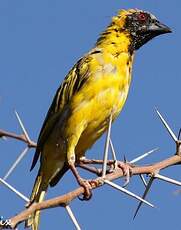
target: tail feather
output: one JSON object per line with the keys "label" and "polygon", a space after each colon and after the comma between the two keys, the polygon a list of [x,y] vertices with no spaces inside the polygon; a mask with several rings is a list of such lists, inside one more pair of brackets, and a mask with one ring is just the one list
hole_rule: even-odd
{"label": "tail feather", "polygon": [[69,168],[66,164],[64,164],[63,168],[56,173],[54,177],[52,177],[52,178],[49,184],[50,184],[50,187],[54,187],[59,181],[67,171]]}
{"label": "tail feather", "polygon": [[[43,179],[43,174],[42,176],[39,172],[35,182],[32,192],[30,200],[30,202],[38,202],[36,203],[43,201],[47,190],[48,184]],[[36,212],[30,215],[28,219],[25,223],[25,227],[31,227],[32,229],[33,230],[38,230],[38,226],[40,221],[40,211],[36,211]]]}

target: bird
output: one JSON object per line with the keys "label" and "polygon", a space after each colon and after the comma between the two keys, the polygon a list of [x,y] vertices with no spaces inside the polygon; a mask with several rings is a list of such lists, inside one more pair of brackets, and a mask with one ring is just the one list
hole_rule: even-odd
{"label": "bird", "polygon": [[[126,101],[128,94],[132,76],[132,69],[135,53],[143,45],[155,37],[166,33],[170,33],[171,29],[167,26],[163,24],[151,13],[143,10],[135,9],[122,9],[112,19],[110,23],[107,27],[100,35],[92,49],[77,61],[77,62],[68,73],[58,89],[51,104],[40,132],[34,157],[31,168],[32,170],[40,157],[40,167],[34,185],[30,199],[30,203],[43,201],[45,195],[49,186],[51,187],[55,186],[66,172],[70,169],[73,173],[79,185],[84,186],[84,199],[90,199],[90,191],[89,182],[83,179],[75,167],[75,163],[79,161],[92,146],[102,135],[108,128],[109,120],[111,116],[113,122],[120,113]],[[34,230],[38,229],[40,214],[40,210],[32,214],[26,222],[26,227],[30,227]]]}

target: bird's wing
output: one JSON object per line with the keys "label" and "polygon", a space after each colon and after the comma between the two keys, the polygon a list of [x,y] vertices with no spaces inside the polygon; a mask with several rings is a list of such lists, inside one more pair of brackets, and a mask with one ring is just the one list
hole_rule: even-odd
{"label": "bird's wing", "polygon": [[89,76],[89,63],[91,58],[91,53],[89,53],[89,54],[80,59],[74,66],[68,74],[57,91],[46,117],[39,135],[36,151],[34,157],[30,171],[34,168],[34,167],[40,155],[42,148],[48,137],[52,131],[58,120],[59,120],[62,113],[69,103],[70,102],[73,95],[80,90],[87,80]]}

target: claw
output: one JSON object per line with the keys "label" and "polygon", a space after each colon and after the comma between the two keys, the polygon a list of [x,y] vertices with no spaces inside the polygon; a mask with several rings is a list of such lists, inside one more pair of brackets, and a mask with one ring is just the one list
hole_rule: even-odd
{"label": "claw", "polygon": [[129,184],[131,175],[132,174],[131,171],[131,167],[125,162],[126,163],[120,162],[118,162],[118,167],[122,169],[123,173],[123,174],[125,177],[125,184],[124,182],[123,187],[125,187]]}
{"label": "claw", "polygon": [[128,168],[128,170],[125,177],[125,182],[122,187],[125,187],[129,184],[130,180],[130,170]]}
{"label": "claw", "polygon": [[79,197],[78,196],[79,200],[83,201],[86,200],[86,201],[90,200],[92,196],[92,192],[91,189],[92,191],[92,186],[93,186],[97,187],[99,184],[100,183],[96,180],[85,180],[81,178],[80,178],[78,182],[80,186],[84,187],[84,192],[83,197]]}
{"label": "claw", "polygon": [[85,196],[85,194],[83,194],[83,197],[79,196],[78,197],[79,200],[82,201],[89,201],[92,197],[92,191],[89,195],[89,197]]}
{"label": "claw", "polygon": [[82,186],[84,188],[84,192],[83,197],[79,197],[78,196],[79,200],[83,201],[85,200],[87,201],[91,199],[92,195],[91,188],[92,190],[91,184],[89,180],[85,180],[81,178],[80,178],[78,182],[80,186]]}

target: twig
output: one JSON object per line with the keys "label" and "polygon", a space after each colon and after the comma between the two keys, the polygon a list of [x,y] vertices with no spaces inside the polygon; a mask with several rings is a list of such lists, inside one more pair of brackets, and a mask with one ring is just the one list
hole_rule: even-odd
{"label": "twig", "polygon": [[26,143],[27,145],[28,143],[28,147],[31,148],[36,148],[37,144],[33,141],[32,141],[29,143],[26,138],[24,134],[19,135],[15,133],[6,131],[1,129],[0,130],[0,138],[7,137],[15,139]]}

